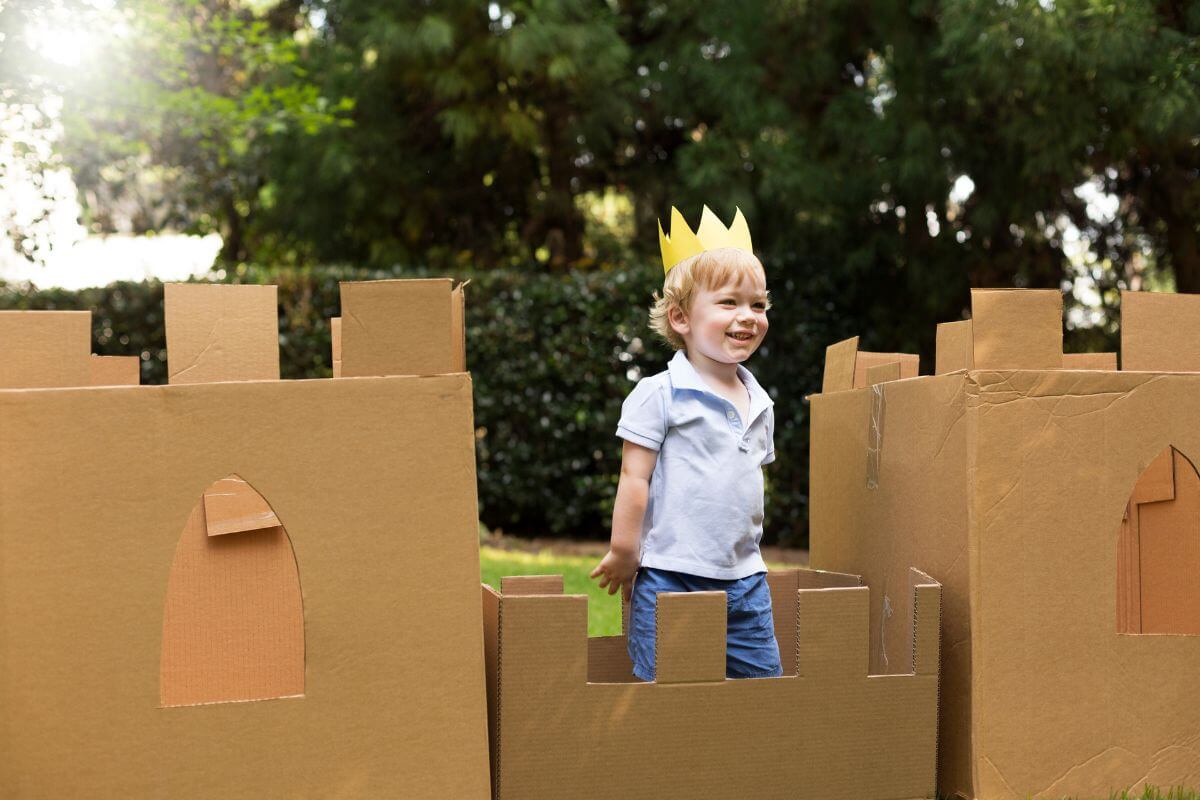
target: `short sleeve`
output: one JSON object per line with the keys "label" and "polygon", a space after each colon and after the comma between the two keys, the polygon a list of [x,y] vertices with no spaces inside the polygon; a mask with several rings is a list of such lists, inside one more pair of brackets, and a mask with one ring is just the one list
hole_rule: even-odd
{"label": "short sleeve", "polygon": [[766,453],[760,465],[765,466],[771,463],[775,460],[774,442],[774,430],[775,424],[773,407],[769,407],[766,412]]}
{"label": "short sleeve", "polygon": [[617,436],[633,443],[655,451],[660,449],[667,430],[667,410],[661,382],[652,377],[642,379],[624,401],[617,431]]}

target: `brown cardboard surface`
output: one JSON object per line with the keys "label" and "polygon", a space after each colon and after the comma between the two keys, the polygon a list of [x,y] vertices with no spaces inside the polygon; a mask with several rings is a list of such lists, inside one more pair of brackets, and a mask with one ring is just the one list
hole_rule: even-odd
{"label": "brown cardboard surface", "polygon": [[[0,392],[0,709],[0,772],[6,798],[109,797],[484,798],[489,794],[471,389],[467,375],[348,380],[278,381]],[[229,474],[239,474],[269,501],[291,540],[304,605],[304,697],[169,708],[161,707],[164,613],[186,548],[239,547],[262,532],[209,537],[196,519],[206,487]],[[217,605],[238,594],[228,589],[211,597]]]}
{"label": "brown cardboard surface", "polygon": [[[1089,371],[977,370],[887,385],[887,420],[876,488],[867,489],[868,432],[873,389],[812,397],[811,561],[816,567],[859,572],[871,588],[870,657],[872,671],[891,671],[906,654],[903,639],[907,600],[897,591],[908,564],[918,564],[943,585],[939,791],[987,799],[1101,797],[1147,786],[1196,785],[1200,769],[1200,718],[1192,711],[1200,686],[1200,636],[1120,634],[1121,621],[1137,609],[1120,599],[1122,581],[1135,573],[1161,587],[1161,607],[1196,617],[1193,577],[1200,568],[1193,525],[1200,508],[1187,511],[1191,527],[1164,518],[1160,542],[1144,543],[1133,551],[1149,564],[1130,558],[1126,509],[1135,506],[1141,528],[1150,515],[1166,517],[1200,497],[1200,481],[1186,456],[1200,452],[1200,376]],[[1178,455],[1166,470],[1161,455],[1170,444]],[[1174,471],[1173,488],[1166,492],[1163,479]]]}
{"label": "brown cardboard surface", "polygon": [[[872,800],[933,797],[938,642],[939,586],[913,570],[902,589],[916,615],[908,627],[918,638],[907,642],[909,675],[868,676],[866,666],[867,587],[854,588],[856,577],[789,571],[767,576],[774,597],[798,586],[837,586],[792,591],[776,608],[776,619],[785,620],[801,650],[782,651],[786,678],[681,683],[595,682],[593,658],[602,656],[613,673],[619,637],[587,638],[587,599],[582,596],[503,596],[483,587],[487,638],[493,745],[493,793],[496,800],[537,800],[570,797],[687,800],[712,797],[850,798]],[[687,604],[723,669],[725,644],[714,628],[724,628],[724,609],[706,595],[660,595],[674,624],[685,620],[675,614]]]}
{"label": "brown cardboard surface", "polygon": [[826,352],[824,368],[822,392],[827,393],[847,390],[854,388],[855,374],[855,367],[858,350],[859,337],[856,336],[828,346]]}
{"label": "brown cardboard surface", "polygon": [[461,322],[455,332],[455,309],[461,307],[463,294],[453,294],[451,279],[395,280],[341,283],[341,304],[342,377],[408,374],[424,375],[452,372],[461,369],[461,359],[456,355],[461,349]]}
{"label": "brown cardboard surface", "polygon": [[974,365],[972,332],[970,319],[961,321],[938,324],[936,330],[936,361],[935,374],[940,375],[960,370],[972,369]]}
{"label": "brown cardboard surface", "polygon": [[332,373],[334,378],[341,377],[342,356],[341,337],[341,317],[332,317],[330,321],[332,360]]}
{"label": "brown cardboard surface", "polygon": [[1063,353],[1062,368],[1068,370],[1093,370],[1116,371],[1118,366],[1116,352],[1103,352],[1099,353]]}
{"label": "brown cardboard surface", "polygon": [[206,535],[213,536],[266,529],[281,526],[280,521],[266,500],[243,479],[235,475],[219,480],[203,493]]}
{"label": "brown cardboard surface", "polygon": [[901,379],[901,362],[895,361],[876,365],[870,367],[866,370],[865,381],[865,386],[873,386],[883,383]]}
{"label": "brown cardboard surface", "polygon": [[918,354],[894,353],[883,353],[860,351],[856,354],[853,388],[859,388],[871,385],[868,376],[868,371],[873,368],[895,363],[899,365],[899,373],[898,378],[907,378],[916,377],[919,373],[919,358]]}
{"label": "brown cardboard surface", "polygon": [[[162,630],[161,703],[164,707],[303,696],[304,690],[304,615],[299,576],[289,537],[281,524],[250,529],[239,524],[247,520],[230,520],[237,534],[211,539],[214,521],[206,521],[209,498],[227,496],[234,479],[221,479],[197,499],[177,546],[168,581]],[[217,502],[215,508],[227,512],[234,503]],[[243,481],[235,480],[258,497]]]}
{"label": "brown cardboard surface", "polygon": [[88,386],[90,382],[91,316],[90,311],[0,311],[0,388],[32,388]]}
{"label": "brown cardboard surface", "polygon": [[1121,291],[1121,369],[1127,371],[1157,371],[1161,372],[1200,371],[1200,336],[1195,335],[1200,329],[1200,295]]}
{"label": "brown cardboard surface", "polygon": [[89,360],[89,386],[135,386],[140,384],[140,359],[136,356],[108,356],[92,355]]}
{"label": "brown cardboard surface", "polygon": [[279,350],[277,286],[194,283],[169,283],[164,285],[164,299],[169,383],[184,384],[231,381],[279,380]]}
{"label": "brown cardboard surface", "polygon": [[1058,290],[1029,290],[971,289],[973,360],[975,369],[1056,369],[1062,367],[1062,293]]}
{"label": "brown cardboard surface", "polygon": [[662,684],[724,681],[726,669],[726,598],[724,592],[693,592],[689,593],[659,593],[656,604],[655,681]]}

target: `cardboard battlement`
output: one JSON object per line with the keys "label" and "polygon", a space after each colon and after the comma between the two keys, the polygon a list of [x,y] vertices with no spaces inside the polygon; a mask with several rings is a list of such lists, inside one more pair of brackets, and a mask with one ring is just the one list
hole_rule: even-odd
{"label": "cardboard battlement", "polygon": [[812,396],[810,534],[813,566],[860,574],[871,587],[870,660],[872,671],[888,672],[903,663],[907,565],[918,564],[944,586],[939,786],[941,794],[986,798],[1102,796],[1145,785],[1189,785],[1200,771],[1200,755],[1190,744],[1200,738],[1200,723],[1187,711],[1200,689],[1200,644],[1195,621],[1200,613],[1200,559],[1194,520],[1200,506],[1200,433],[1200,380],[1189,342],[1200,341],[1200,297],[1124,294],[1121,371],[1110,353],[1099,369],[1080,369],[1061,353],[1061,300],[1058,291],[973,292],[973,319],[939,328],[938,374]]}
{"label": "cardboard battlement", "polygon": [[[914,568],[909,574],[908,675],[870,675],[868,669],[868,611],[870,590],[851,575],[791,569],[768,574],[785,677],[750,680],[725,680],[725,593],[662,593],[658,599],[657,682],[645,683],[633,678],[623,636],[587,638],[587,596],[562,594],[562,578],[542,576],[504,579],[501,592],[482,586],[495,799],[560,797],[565,785],[577,797],[640,796],[688,798],[756,793],[761,796],[888,798],[933,796],[940,606],[940,585]],[[729,728],[756,730],[754,748],[730,747]],[[585,779],[619,763],[600,784]],[[546,753],[571,753],[569,757],[547,758]]]}

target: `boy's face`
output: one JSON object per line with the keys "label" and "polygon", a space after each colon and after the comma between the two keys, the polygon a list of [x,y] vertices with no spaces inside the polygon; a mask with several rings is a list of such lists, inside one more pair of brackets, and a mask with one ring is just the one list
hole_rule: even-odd
{"label": "boy's face", "polygon": [[685,341],[689,356],[697,356],[725,364],[735,364],[745,361],[760,345],[768,328],[766,285],[758,281],[742,278],[736,283],[731,283],[712,289],[702,289],[696,293],[690,311],[685,315],[678,309],[672,309],[669,318],[670,324]]}

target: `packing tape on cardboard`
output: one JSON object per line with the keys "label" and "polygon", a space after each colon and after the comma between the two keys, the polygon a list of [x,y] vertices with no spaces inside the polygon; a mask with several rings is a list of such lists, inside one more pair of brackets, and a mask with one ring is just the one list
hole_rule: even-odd
{"label": "packing tape on cardboard", "polygon": [[870,387],[872,398],[868,436],[866,482],[868,490],[878,488],[885,408],[885,383],[880,383]]}

